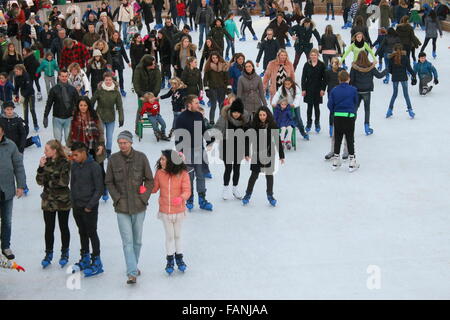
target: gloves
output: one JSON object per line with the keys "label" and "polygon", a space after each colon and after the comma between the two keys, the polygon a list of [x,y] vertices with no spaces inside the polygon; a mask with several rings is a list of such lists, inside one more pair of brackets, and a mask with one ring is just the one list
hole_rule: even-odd
{"label": "gloves", "polygon": [[434,83],[436,86],[439,82],[438,79],[434,79]]}
{"label": "gloves", "polygon": [[15,96],[14,101],[14,102],[18,103],[16,102],[19,102],[19,96]]}
{"label": "gloves", "polygon": [[124,121],[123,120],[119,120],[119,127],[122,127],[124,123]]}
{"label": "gloves", "polygon": [[180,197],[175,197],[177,198],[173,198],[172,201],[172,205],[177,206],[181,205],[182,201],[182,198]]}
{"label": "gloves", "polygon": [[412,78],[411,83],[412,87],[413,86],[417,84],[417,80],[414,76],[414,78]]}
{"label": "gloves", "polygon": [[46,117],[44,117],[43,122],[44,128],[47,128],[48,126],[48,118]]}
{"label": "gloves", "polygon": [[35,73],[35,77],[38,78],[40,77],[40,74],[39,73]]}

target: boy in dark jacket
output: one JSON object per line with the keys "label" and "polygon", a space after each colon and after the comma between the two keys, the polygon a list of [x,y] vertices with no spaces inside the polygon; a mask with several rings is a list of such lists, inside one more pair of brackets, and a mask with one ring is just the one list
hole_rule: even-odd
{"label": "boy in dark jacket", "polygon": [[[256,60],[256,66],[259,67],[259,63],[262,55],[264,52],[263,66],[263,70],[265,70],[269,62],[275,59],[280,48],[280,44],[274,37],[274,33],[272,29],[268,28],[266,31],[266,39],[263,39],[258,46],[259,51]],[[262,78],[264,75],[264,71],[260,75]]]}
{"label": "boy in dark jacket", "polygon": [[434,84],[436,85],[439,83],[438,78],[438,74],[435,67],[431,63],[427,61],[425,52],[421,52],[419,55],[419,62],[415,65],[413,71],[418,75],[419,79],[419,91],[420,95],[425,95],[432,90],[433,86],[428,86],[428,83],[432,81],[434,76]]}
{"label": "boy in dark jacket", "polygon": [[329,95],[328,106],[330,112],[334,114],[335,145],[332,168],[334,170],[338,169],[341,165],[340,158],[340,150],[342,141],[344,134],[347,141],[350,162],[349,167],[349,171],[352,172],[358,168],[359,166],[355,159],[354,144],[354,134],[356,114],[358,98],[357,89],[354,87],[349,85],[350,77],[347,71],[344,70],[340,71],[338,76],[340,84],[333,89]]}
{"label": "boy in dark jacket", "polygon": [[14,87],[12,83],[8,80],[8,75],[9,74],[1,72],[3,73],[0,73],[0,103],[2,103],[12,101],[12,97],[14,89]]}
{"label": "boy in dark jacket", "polygon": [[[79,230],[81,246],[81,259],[76,265],[87,277],[95,275],[103,272],[103,266],[100,257],[100,241],[97,232],[98,210],[99,200],[104,190],[104,180],[101,167],[98,163],[88,156],[86,144],[80,142],[75,142],[71,148],[72,154],[71,179],[70,186],[73,209],[73,215]],[[91,257],[89,251],[89,243],[91,243],[93,252]]]}

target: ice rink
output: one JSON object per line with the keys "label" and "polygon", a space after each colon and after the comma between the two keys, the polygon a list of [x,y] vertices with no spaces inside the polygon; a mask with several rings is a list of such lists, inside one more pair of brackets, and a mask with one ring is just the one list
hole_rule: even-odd
{"label": "ice rink", "polygon": [[[274,197],[279,201],[276,208],[270,207],[265,196],[265,177],[260,177],[249,205],[245,207],[237,200],[221,200],[223,164],[210,164],[213,180],[207,180],[207,199],[214,204],[214,212],[199,211],[196,196],[194,209],[185,221],[183,232],[185,262],[188,268],[184,275],[177,271],[169,278],[164,271],[165,261],[164,233],[162,222],[157,219],[157,195],[152,195],[145,220],[143,245],[139,267],[143,274],[135,286],[128,286],[121,241],[111,200],[100,204],[98,226],[105,272],[97,277],[84,279],[69,274],[58,266],[60,242],[59,229],[55,231],[55,257],[51,266],[43,270],[40,263],[44,255],[44,223],[40,203],[41,188],[35,182],[36,171],[44,149],[28,148],[24,154],[29,192],[27,197],[14,201],[12,243],[17,262],[26,268],[26,273],[0,269],[0,299],[450,299],[450,170],[449,79],[450,35],[444,32],[444,37],[438,39],[437,60],[431,59],[431,42],[426,50],[430,60],[438,70],[440,83],[425,97],[419,96],[418,85],[408,88],[416,116],[414,120],[409,119],[401,89],[395,105],[393,118],[386,119],[385,115],[392,92],[392,85],[376,80],[371,105],[371,125],[375,133],[369,137],[364,134],[362,110],[355,126],[356,156],[361,166],[359,170],[350,174],[346,163],[336,172],[331,171],[331,163],[324,161],[324,156],[330,149],[326,97],[321,107],[321,133],[311,133],[310,142],[298,138],[298,149],[286,152],[286,161],[275,177]],[[173,147],[173,142],[156,142],[152,132],[147,129],[141,142],[135,139],[134,148],[146,153],[153,168],[162,149]],[[125,72],[127,96],[124,100],[125,126],[119,129],[117,124],[114,137],[123,129],[133,131],[137,98],[131,91],[131,71],[128,67]],[[350,30],[341,30],[342,16],[327,22],[324,15],[314,15],[313,19],[321,35],[328,23],[350,44]],[[243,52],[247,59],[256,60],[258,41],[248,40],[236,43],[236,52]],[[70,265],[78,261],[80,245],[76,225],[71,216],[71,250]],[[169,128],[172,121],[172,106],[168,99],[161,101],[162,113]],[[249,165],[245,163],[241,170],[240,190],[244,193],[250,173]],[[255,30],[259,38],[270,19],[253,17]],[[37,114],[41,126],[46,96],[44,83],[41,79],[44,100],[37,103]],[[39,132],[43,143],[52,138],[51,120],[50,127]],[[299,83],[305,59],[303,55],[295,76]],[[367,284],[375,277],[379,281],[380,289],[373,289]],[[372,41],[377,38],[377,29],[375,25],[370,30]],[[416,35],[423,43],[425,31],[416,31]],[[306,122],[306,105],[302,103],[302,117]],[[192,32],[194,42],[198,45],[198,32]],[[287,49],[293,62],[294,47]],[[347,57],[347,66],[351,65],[351,57]],[[119,151],[115,143],[112,152]]]}

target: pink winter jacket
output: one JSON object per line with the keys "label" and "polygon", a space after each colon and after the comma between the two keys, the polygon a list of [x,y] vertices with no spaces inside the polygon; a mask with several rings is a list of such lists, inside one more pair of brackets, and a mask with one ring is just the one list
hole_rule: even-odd
{"label": "pink winter jacket", "polygon": [[[157,193],[160,189],[159,204],[159,212],[169,214],[174,214],[181,213],[185,212],[185,201],[190,198],[191,192],[191,187],[189,174],[185,171],[177,175],[169,175],[166,171],[159,169],[156,173],[154,179],[154,185],[152,193]],[[172,200],[177,197],[181,197],[183,199],[182,203],[178,206],[173,205]]]}
{"label": "pink winter jacket", "polygon": [[[278,71],[280,64],[278,56],[275,60],[270,61],[265,71],[263,82],[263,86],[266,90],[268,85],[269,85],[269,91],[271,99],[275,94],[277,90],[276,84],[276,80]],[[292,78],[295,82],[295,73],[293,65],[288,59],[284,64],[284,67],[288,77]],[[270,80],[270,86],[269,84]]]}

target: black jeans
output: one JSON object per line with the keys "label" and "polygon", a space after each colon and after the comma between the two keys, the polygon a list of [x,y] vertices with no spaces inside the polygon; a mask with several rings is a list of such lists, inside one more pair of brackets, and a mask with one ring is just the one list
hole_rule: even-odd
{"label": "black jeans", "polygon": [[421,49],[420,52],[423,52],[428,44],[431,38],[432,42],[432,49],[434,53],[436,50],[436,44],[437,38],[433,38],[425,37],[425,40]]}
{"label": "black jeans", "polygon": [[315,118],[315,126],[320,125],[320,104],[318,103],[313,103],[315,104],[309,103],[308,102],[307,115],[307,127],[310,128],[311,128],[312,124],[312,114],[314,108]]}
{"label": "black jeans", "polygon": [[58,215],[58,222],[61,234],[61,239],[62,245],[61,250],[68,249],[70,244],[70,232],[68,224],[69,218],[69,214],[70,210],[66,210],[62,211],[53,212],[49,211],[43,211],[45,226],[45,233],[46,251],[53,251],[54,239],[54,232],[56,220],[56,215]]}
{"label": "black jeans", "polygon": [[100,256],[100,241],[97,232],[98,210],[98,203],[89,213],[84,211],[84,208],[74,207],[73,210],[73,215],[75,220],[78,227],[80,237],[81,247],[81,253],[90,253],[89,244],[91,241],[92,249],[92,256]]}
{"label": "black jeans", "polygon": [[[226,92],[226,88],[210,88],[208,91],[207,97],[208,97],[211,103],[209,118],[210,122],[214,122],[215,116],[216,107],[218,104],[220,110],[222,110]],[[219,115],[220,115],[220,111],[219,110]]]}
{"label": "black jeans", "polygon": [[248,21],[243,21],[240,29],[242,37],[246,38],[245,37],[245,29],[248,28],[253,36],[255,36],[256,35],[254,30],[252,26],[252,22]]}
{"label": "black jeans", "polygon": [[343,12],[344,25],[345,24],[348,22],[348,15],[350,10],[349,6],[348,8],[345,8]]}
{"label": "black jeans", "polygon": [[346,117],[334,116],[334,128],[335,136],[334,153],[339,155],[343,136],[345,135],[347,142],[349,155],[354,155],[354,137],[355,123],[356,117],[350,118],[351,117]]}
{"label": "black jeans", "polygon": [[363,102],[364,100],[364,106],[365,118],[364,122],[365,124],[369,124],[370,122],[370,109],[371,93],[369,92],[360,92],[358,93],[358,97],[357,110],[358,110],[362,100]]}
{"label": "black jeans", "polygon": [[169,80],[170,79],[172,75],[171,72],[171,65],[169,64],[162,64],[161,67],[161,72],[162,82],[164,82],[166,76]]}
{"label": "black jeans", "polygon": [[38,126],[37,116],[35,110],[35,95],[30,95],[32,96],[24,97],[23,107],[24,121],[28,126],[29,124],[29,110],[31,113],[34,127]]}
{"label": "black jeans", "polygon": [[233,186],[237,186],[239,182],[240,174],[240,165],[239,163],[227,164],[225,162],[224,182],[224,186],[228,186],[230,181],[231,176],[231,172],[233,172]]}
{"label": "black jeans", "polygon": [[326,66],[327,66],[331,63],[331,59],[337,55],[334,54],[323,54],[322,57],[323,57],[323,61],[325,65]]}
{"label": "black jeans", "polygon": [[155,16],[156,24],[162,24],[162,10],[156,10],[155,8]]}
{"label": "black jeans", "polygon": [[295,57],[293,66],[295,71],[300,60],[302,54],[304,53],[307,59],[309,59],[309,55],[312,48],[312,46],[308,47],[301,48],[298,52],[296,49],[295,53]]}
{"label": "black jeans", "polygon": [[[246,189],[246,194],[252,194],[254,187],[259,175],[260,171],[253,170],[252,172],[248,182],[247,191]],[[267,174],[265,175],[266,179],[266,191],[267,195],[273,195],[273,191],[274,179],[273,175],[269,175]]]}

